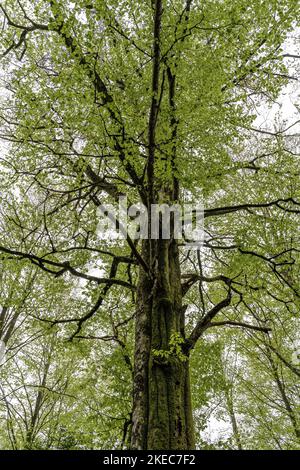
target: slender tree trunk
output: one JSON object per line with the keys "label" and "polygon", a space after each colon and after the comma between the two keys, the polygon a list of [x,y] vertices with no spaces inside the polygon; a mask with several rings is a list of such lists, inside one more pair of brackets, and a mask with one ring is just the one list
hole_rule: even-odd
{"label": "slender tree trunk", "polygon": [[294,431],[295,435],[298,440],[300,440],[300,429],[297,418],[287,394],[286,393],[285,386],[282,380],[280,379],[278,371],[278,367],[274,361],[270,352],[269,350],[268,352],[268,358],[270,363],[274,378],[286,409],[289,418]]}
{"label": "slender tree trunk", "polygon": [[237,421],[234,409],[233,401],[232,396],[229,390],[225,386],[225,392],[227,407],[231,422],[233,434],[236,445],[239,450],[243,450]]}
{"label": "slender tree trunk", "polygon": [[44,368],[41,384],[40,383],[41,387],[38,391],[34,405],[34,407],[28,427],[26,435],[26,440],[24,445],[25,449],[30,450],[34,448],[34,443],[36,427],[38,423],[41,409],[43,404],[44,396],[45,390],[44,392],[44,387],[46,386],[50,364],[50,356],[46,361]]}
{"label": "slender tree trunk", "polygon": [[151,243],[155,251],[155,278],[151,278],[141,269],[138,289],[137,304],[134,382],[133,407],[133,419],[131,447],[135,449],[193,449],[194,445],[188,361],[173,352],[166,358],[155,355],[155,351],[170,351],[170,337],[176,333],[184,339],[184,309],[182,305],[179,258],[177,243],[175,240],[153,240],[144,242],[143,253],[144,258],[150,263],[149,255]]}

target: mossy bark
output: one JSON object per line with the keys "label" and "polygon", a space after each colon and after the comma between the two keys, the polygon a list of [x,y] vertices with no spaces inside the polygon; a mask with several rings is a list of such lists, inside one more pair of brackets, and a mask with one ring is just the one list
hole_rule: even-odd
{"label": "mossy bark", "polygon": [[173,333],[179,333],[184,339],[184,309],[182,305],[179,258],[177,242],[173,240],[153,240],[144,242],[143,249],[143,255],[149,265],[154,266],[152,278],[141,269],[138,289],[137,304],[135,358],[133,405],[133,417],[131,447],[135,449],[190,449],[194,448],[188,357],[184,361],[173,353],[166,359],[156,357],[152,351],[170,351],[170,338]]}
{"label": "mossy bark", "polygon": [[[184,309],[182,303],[181,280],[178,245],[174,237],[174,227],[171,227],[170,239],[143,240],[142,257],[149,269],[148,273],[141,266],[137,295],[134,379],[131,445],[132,449],[194,449],[188,358],[184,362],[178,354],[167,354],[162,361],[153,351],[170,351],[170,338],[174,334],[184,339]],[[176,77],[169,64],[161,60],[161,31],[164,8],[162,0],[152,1],[153,20],[152,94],[148,128],[148,157],[146,170],[148,214],[153,204],[164,203],[170,206],[179,201],[179,185],[176,175],[176,149],[178,120],[176,116],[175,94],[176,88]],[[163,87],[168,93],[169,119],[170,135],[172,142],[170,155],[163,160],[157,146],[157,129],[160,124],[159,116]],[[164,66],[167,73],[167,80],[162,79],[162,70]],[[165,162],[164,172],[155,164]],[[186,9],[185,20],[191,5],[188,1]],[[149,235],[151,229],[149,221]]]}

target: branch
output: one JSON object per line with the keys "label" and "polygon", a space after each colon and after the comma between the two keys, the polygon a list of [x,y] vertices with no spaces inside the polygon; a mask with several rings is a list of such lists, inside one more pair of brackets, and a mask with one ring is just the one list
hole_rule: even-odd
{"label": "branch", "polygon": [[[39,267],[43,270],[57,277],[62,276],[65,272],[69,272],[76,277],[82,278],[89,281],[95,282],[99,284],[113,284],[128,288],[131,290],[135,290],[135,286],[132,285],[125,281],[119,279],[105,278],[89,275],[78,271],[70,265],[68,261],[62,262],[58,262],[50,260],[31,254],[15,250],[12,250],[2,246],[0,246],[0,251],[4,253],[12,255],[20,259],[27,259],[33,264]],[[45,265],[53,266],[51,267],[56,268],[61,268],[58,270],[53,270],[46,267]]]}
{"label": "branch", "polygon": [[267,333],[271,331],[271,328],[265,327],[261,327],[242,322],[229,321],[228,319],[228,321],[212,322],[209,324],[207,328],[218,326],[228,325],[231,326],[242,327],[258,331],[263,331],[261,332]]}
{"label": "branch", "polygon": [[[102,290],[95,304],[92,308],[86,315],[79,319],[76,331],[74,332],[70,338],[71,342],[77,335],[81,330],[83,324],[89,319],[94,316],[94,314],[98,311],[102,304],[104,299],[110,288],[112,284],[107,284]],[[118,266],[118,262],[115,258],[111,266],[110,274],[109,276],[112,281],[115,276],[116,276]]]}
{"label": "branch", "polygon": [[24,43],[24,49],[21,55],[20,60],[22,59],[26,50],[26,40],[28,33],[33,32],[39,30],[47,30],[49,29],[47,25],[40,24],[34,23],[36,22],[31,21],[31,26],[27,26],[15,23],[9,16],[3,5],[0,5],[0,9],[1,9],[7,21],[8,25],[22,31],[19,38],[18,42],[16,44],[13,40],[12,43],[1,56],[4,57],[9,54],[11,50],[20,48]]}
{"label": "branch", "polygon": [[199,320],[188,339],[185,342],[184,346],[184,350],[188,352],[189,351],[194,348],[198,340],[202,335],[204,331],[208,328],[210,324],[212,319],[224,308],[230,305],[232,296],[230,288],[228,291],[227,297],[220,302],[211,309],[204,317]]}
{"label": "branch", "polygon": [[[144,204],[146,204],[147,199],[142,185],[142,181],[126,156],[123,146],[119,143],[118,136],[124,141],[125,135],[125,130],[119,114],[115,105],[111,106],[114,100],[107,87],[97,71],[94,63],[90,63],[88,59],[81,50],[76,40],[65,30],[66,22],[60,18],[64,17],[63,13],[59,14],[58,12],[60,5],[56,0],[50,0],[50,7],[55,20],[55,24],[45,25],[36,23],[32,20],[23,12],[26,19],[32,24],[29,26],[25,26],[14,23],[9,17],[7,13],[1,5],[1,8],[9,25],[15,28],[23,30],[18,44],[13,43],[4,53],[6,56],[12,49],[20,47],[25,42],[25,47],[22,56],[24,55],[26,48],[26,38],[27,34],[33,31],[40,30],[52,31],[60,35],[66,46],[77,60],[79,65],[85,69],[88,76],[91,80],[94,86],[95,94],[101,98],[101,102],[94,101],[100,106],[105,106],[118,129],[117,134],[112,135],[114,142],[114,149],[118,152],[118,156],[125,169],[136,186]],[[95,63],[97,58],[94,53]]]}
{"label": "branch", "polygon": [[134,242],[131,238],[128,232],[121,222],[116,218],[114,214],[107,210],[100,202],[96,196],[93,196],[92,199],[95,205],[99,207],[102,211],[105,210],[105,212],[108,218],[114,223],[118,226],[128,244],[131,249],[133,254],[140,265],[144,270],[146,274],[151,275],[149,266],[148,265],[139,252]]}
{"label": "branch", "polygon": [[222,275],[211,277],[202,276],[196,273],[193,273],[189,274],[185,274],[181,277],[188,280],[181,284],[182,292],[182,296],[186,295],[186,294],[193,285],[198,281],[206,282],[207,283],[220,281],[225,283],[226,285],[230,285],[232,281],[232,279]]}
{"label": "branch", "polygon": [[283,54],[282,57],[287,58],[295,58],[300,59],[300,55],[285,53],[287,54]]}
{"label": "branch", "polygon": [[253,204],[251,203],[238,205],[221,207],[217,208],[208,209],[204,210],[204,217],[218,216],[234,212],[256,208],[265,208],[275,206],[287,212],[300,213],[300,209],[296,210],[288,209],[279,204],[282,203],[287,203],[289,202],[297,206],[300,206],[300,202],[296,201],[292,198],[287,198],[285,199],[279,199],[266,203],[259,203]]}
{"label": "branch", "polygon": [[149,203],[153,202],[154,169],[155,159],[155,150],[156,128],[159,106],[159,99],[158,95],[159,89],[159,80],[161,60],[160,39],[162,12],[162,0],[155,0],[154,5],[154,20],[153,43],[153,57],[152,80],[152,86],[151,90],[152,94],[151,106],[150,110],[148,126],[148,132],[149,150],[147,166],[148,192]]}
{"label": "branch", "polygon": [[[296,288],[292,285],[290,281],[283,276],[278,270],[277,268],[281,266],[288,265],[292,266],[295,262],[295,258],[291,261],[285,261],[277,263],[274,261],[274,257],[275,258],[281,255],[281,254],[276,255],[271,257],[267,257],[261,254],[249,250],[245,250],[241,248],[238,248],[239,252],[243,255],[248,255],[256,257],[265,261],[268,263],[276,277],[288,286],[294,293],[297,297],[300,297],[300,295]],[[287,252],[286,251],[286,250],[282,252],[283,253]]]}
{"label": "branch", "polygon": [[[117,106],[111,106],[114,102],[113,98],[104,82],[101,78],[94,65],[89,63],[85,55],[83,54],[75,40],[63,30],[65,25],[64,21],[59,20],[58,25],[53,30],[59,34],[64,41],[66,46],[78,60],[79,65],[83,66],[94,85],[95,91],[102,99],[100,106],[105,106],[118,129],[118,133],[113,135],[115,149],[118,153],[119,158],[128,174],[134,182],[144,204],[145,204],[147,199],[143,188],[141,179],[138,175],[126,156],[124,149],[117,139],[120,135],[123,141],[125,137],[125,131],[124,126],[121,120],[117,115],[115,110]],[[55,19],[60,18],[60,17],[54,10],[58,2],[55,0],[51,0],[50,4]]]}
{"label": "branch", "polygon": [[300,377],[300,369],[299,369],[295,367],[284,358],[271,344],[268,344],[267,347],[274,352],[279,359],[294,373],[299,377]]}
{"label": "branch", "polygon": [[101,291],[99,295],[97,300],[94,305],[87,314],[82,317],[69,318],[65,319],[57,320],[42,319],[37,317],[34,317],[42,321],[49,323],[53,326],[59,324],[73,323],[77,323],[77,328],[68,341],[72,341],[74,337],[76,337],[81,330],[82,326],[88,319],[92,318],[99,309],[103,303],[104,299],[110,288],[114,283],[114,279],[116,275],[118,266],[118,260],[115,258],[112,263],[110,271],[109,280],[108,278],[106,284]]}

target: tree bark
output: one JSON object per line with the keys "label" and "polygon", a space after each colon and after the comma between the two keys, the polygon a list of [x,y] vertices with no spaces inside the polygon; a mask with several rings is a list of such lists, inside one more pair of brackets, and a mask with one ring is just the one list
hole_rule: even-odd
{"label": "tree bark", "polygon": [[[133,408],[131,443],[132,449],[194,449],[193,425],[190,388],[188,357],[183,358],[181,354],[170,353],[170,339],[175,333],[184,339],[184,310],[182,303],[178,246],[176,240],[146,240],[143,247],[143,255],[149,264],[150,245],[155,250],[155,275],[152,279],[141,268],[137,297],[136,333],[134,379]],[[155,355],[155,351],[164,351],[170,354],[166,358]]]}
{"label": "tree bark", "polygon": [[230,418],[231,424],[232,426],[233,436],[238,450],[243,450],[242,444],[237,421],[234,409],[233,401],[232,396],[232,391],[228,390],[227,385],[225,388],[225,394],[227,407]]}
{"label": "tree bark", "polygon": [[269,350],[267,352],[267,356],[269,360],[275,381],[276,383],[282,399],[288,416],[297,439],[300,440],[300,430],[297,418],[292,405],[286,392],[284,382],[280,379],[278,371],[278,367],[274,361],[271,354]]}
{"label": "tree bark", "polygon": [[[182,303],[181,278],[178,244],[173,235],[172,221],[170,239],[144,240],[142,248],[142,258],[149,267],[148,273],[141,265],[137,293],[133,405],[131,443],[132,449],[194,449],[193,426],[189,375],[188,352],[184,353],[181,347],[185,340],[184,323],[184,309]],[[166,174],[157,173],[155,165],[157,148],[156,141],[156,132],[159,125],[159,112],[161,103],[159,95],[160,87],[164,86],[160,81],[162,64],[161,57],[161,22],[164,9],[162,0],[154,0],[152,4],[153,12],[153,34],[152,93],[148,127],[148,156],[146,177],[148,216],[150,213],[152,204],[163,203],[171,205],[179,199],[179,187],[175,172],[177,125],[175,99],[175,76],[168,65],[166,69],[167,73],[170,134],[173,144],[166,167]],[[180,342],[172,349],[171,343],[175,338]],[[167,168],[171,168],[171,174],[166,180]],[[151,231],[149,218],[149,237]]]}

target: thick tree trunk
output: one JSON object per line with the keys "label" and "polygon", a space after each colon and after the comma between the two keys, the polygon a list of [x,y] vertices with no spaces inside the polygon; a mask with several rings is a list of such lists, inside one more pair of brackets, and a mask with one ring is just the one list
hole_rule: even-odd
{"label": "thick tree trunk", "polygon": [[[193,428],[189,376],[188,358],[181,349],[181,344],[184,340],[184,309],[182,303],[181,280],[178,246],[171,227],[170,240],[143,240],[142,257],[149,269],[149,273],[141,268],[137,294],[134,382],[131,445],[132,449],[194,449]],[[149,117],[148,138],[147,186],[148,210],[155,204],[163,202],[170,205],[179,200],[179,187],[176,175],[176,152],[177,124],[175,98],[175,76],[168,64],[166,68],[167,73],[170,134],[173,144],[165,170],[162,174],[155,171],[157,147],[156,142],[156,132],[159,125],[160,93],[162,97],[160,78],[162,64],[161,57],[161,22],[164,9],[162,0],[154,0],[152,4],[153,12],[153,50],[152,73],[152,96]],[[167,182],[166,175],[171,167],[172,173]],[[186,14],[191,6],[188,1],[186,8]]]}
{"label": "thick tree trunk", "polygon": [[[183,357],[183,353],[170,352],[170,341],[172,337],[184,338],[184,310],[182,303],[178,247],[175,240],[153,240],[144,242],[143,249],[143,256],[149,265],[154,266],[154,277],[151,277],[141,269],[138,289],[137,304],[135,358],[133,405],[133,420],[131,440],[131,448],[136,449],[192,449],[194,446],[188,359]],[[166,351],[166,357],[154,352]],[[151,259],[150,252],[156,255]]]}

